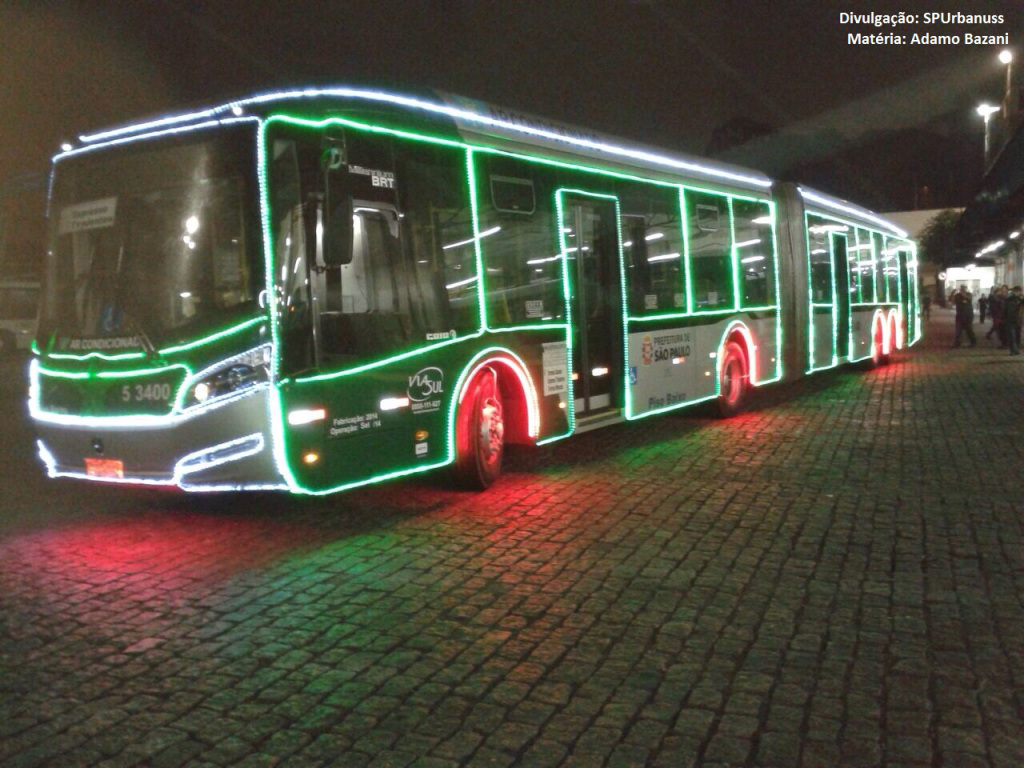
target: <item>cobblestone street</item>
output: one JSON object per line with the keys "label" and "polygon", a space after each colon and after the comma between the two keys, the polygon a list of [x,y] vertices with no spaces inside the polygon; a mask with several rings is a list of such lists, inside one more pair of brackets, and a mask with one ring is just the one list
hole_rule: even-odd
{"label": "cobblestone street", "polygon": [[33,453],[20,374],[6,372],[2,395],[6,414],[18,414],[5,439],[0,530],[0,764],[7,766],[302,766],[455,768],[459,766],[821,766],[1024,766],[1024,575],[1021,470],[1024,448],[1024,362],[982,340],[975,349],[951,349],[952,314],[936,309],[925,342],[876,371],[836,370],[788,387],[759,392],[752,411],[724,422],[689,413],[621,425],[510,458],[497,486],[479,495],[447,490],[442,475],[319,499],[266,495],[195,496],[44,479]]}

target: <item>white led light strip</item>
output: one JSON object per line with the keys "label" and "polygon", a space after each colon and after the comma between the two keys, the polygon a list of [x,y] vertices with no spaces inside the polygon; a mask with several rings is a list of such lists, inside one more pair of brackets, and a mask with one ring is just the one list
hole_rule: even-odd
{"label": "white led light strip", "polygon": [[[246,436],[195,451],[182,457],[175,464],[172,476],[164,478],[153,478],[137,476],[113,477],[94,476],[83,472],[58,469],[57,460],[42,440],[36,440],[39,458],[47,468],[47,475],[51,478],[64,477],[117,484],[161,486],[178,486],[185,490],[193,492],[209,491],[254,490],[286,490],[287,486],[273,483],[204,485],[187,483],[186,479],[188,475],[254,456],[262,452],[266,446],[265,437],[260,433],[254,433]],[[234,448],[239,450],[224,454]],[[210,456],[216,457],[203,460]]]}
{"label": "white led light strip", "polygon": [[[123,129],[95,135],[109,138],[109,140],[104,139],[102,145],[96,145],[96,141],[84,136],[79,137],[83,143],[95,145],[71,149],[60,153],[55,157],[60,158],[76,155],[94,150],[101,146],[105,147],[128,143],[134,141],[186,132],[219,126],[248,122],[258,122],[258,118],[252,117],[231,118],[217,119],[191,125],[181,125],[177,127],[158,130],[160,121],[131,129]],[[139,130],[146,130],[142,133],[138,133]],[[176,122],[188,122],[186,120]],[[149,127],[155,130],[149,131]]]}
{"label": "white led light strip", "polygon": [[908,233],[889,221],[865,209],[843,203],[831,198],[800,187],[799,190],[802,197],[808,201],[859,218],[866,219],[902,237],[907,237]]}
{"label": "white led light strip", "polygon": [[766,177],[752,173],[746,174],[667,156],[599,141],[570,137],[551,131],[485,116],[471,111],[385,92],[345,88],[328,88],[324,89],[304,89],[269,93],[229,103],[209,109],[165,118],[93,134],[78,136],[82,143],[91,144],[145,131],[164,129],[197,120],[207,120],[225,112],[236,114],[247,106],[289,99],[316,98],[328,96],[372,100],[444,115],[453,118],[581,147],[600,152],[707,176],[765,188],[772,186],[772,181]]}
{"label": "white led light strip", "polygon": [[[102,428],[107,427],[125,427],[130,428],[174,426],[269,389],[269,383],[264,382],[197,406],[192,406],[184,410],[167,414],[139,414],[108,416],[82,416],[45,411],[41,403],[41,386],[40,377],[45,374],[41,371],[37,359],[30,362],[29,413],[34,420],[61,426]],[[186,378],[186,383],[195,380]]]}

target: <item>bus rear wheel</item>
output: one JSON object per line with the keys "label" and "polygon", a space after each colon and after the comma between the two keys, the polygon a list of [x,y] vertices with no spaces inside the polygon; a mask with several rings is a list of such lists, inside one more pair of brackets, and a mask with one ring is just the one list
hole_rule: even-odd
{"label": "bus rear wheel", "polygon": [[717,408],[720,418],[728,418],[742,411],[747,397],[749,375],[746,357],[740,345],[735,342],[728,342],[723,348],[720,366],[719,395],[717,399]]}
{"label": "bus rear wheel", "polygon": [[491,486],[500,475],[504,449],[504,413],[496,370],[488,367],[480,371],[468,386],[463,403],[459,408],[456,421],[456,460],[454,468],[455,478],[460,485],[470,489],[483,490]]}

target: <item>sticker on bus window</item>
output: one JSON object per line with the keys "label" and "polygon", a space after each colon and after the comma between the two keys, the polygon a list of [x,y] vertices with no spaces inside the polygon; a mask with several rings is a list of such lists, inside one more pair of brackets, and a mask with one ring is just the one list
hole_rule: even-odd
{"label": "sticker on bus window", "polygon": [[58,233],[62,235],[77,232],[110,227],[114,226],[117,200],[115,196],[67,206],[61,210],[58,226]]}
{"label": "sticker on bus window", "polygon": [[395,188],[395,176],[394,172],[375,169],[369,169],[355,165],[349,165],[348,170],[351,174],[370,176],[372,186],[391,189]]}
{"label": "sticker on bus window", "polygon": [[536,318],[544,316],[544,304],[543,300],[525,300],[526,317],[531,318]]}
{"label": "sticker on bus window", "polygon": [[682,293],[674,293],[674,307],[680,308],[684,306],[684,297]]}
{"label": "sticker on bus window", "polygon": [[646,294],[644,297],[645,305],[645,309],[650,310],[657,309],[658,305],[658,298],[656,294]]}
{"label": "sticker on bus window", "polygon": [[544,388],[542,393],[546,396],[568,392],[567,348],[565,342],[550,342],[542,344],[542,361]]}

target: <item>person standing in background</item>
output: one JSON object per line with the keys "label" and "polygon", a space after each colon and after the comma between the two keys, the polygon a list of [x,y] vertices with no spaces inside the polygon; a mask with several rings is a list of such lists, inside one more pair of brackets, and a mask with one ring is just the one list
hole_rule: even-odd
{"label": "person standing in background", "polygon": [[1010,355],[1020,355],[1021,330],[1022,316],[1022,304],[1024,304],[1024,296],[1021,286],[1014,286],[1004,303],[1004,321],[1006,332],[1006,337]]}
{"label": "person standing in background", "polygon": [[956,329],[953,347],[960,347],[962,337],[965,333],[971,347],[976,346],[977,342],[972,326],[974,310],[973,305],[973,295],[965,288],[958,288],[952,295],[951,299],[954,305]]}
{"label": "person standing in background", "polygon": [[1006,344],[1004,333],[1003,320],[1003,308],[1005,297],[1004,291],[1005,285],[997,289],[994,286],[990,297],[988,310],[992,321],[992,326],[984,337],[989,340],[994,332],[1000,342],[1000,348],[1005,348]]}

